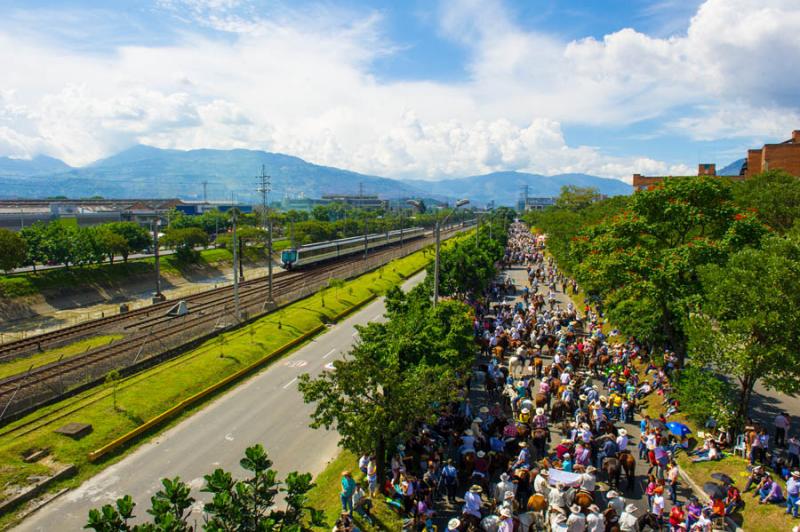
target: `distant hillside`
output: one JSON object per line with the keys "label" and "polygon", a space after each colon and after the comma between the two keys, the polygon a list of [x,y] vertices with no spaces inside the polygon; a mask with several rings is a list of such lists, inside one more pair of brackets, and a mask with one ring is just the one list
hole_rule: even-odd
{"label": "distant hillside", "polygon": [[742,158],[737,160],[733,162],[721,169],[717,171],[717,175],[728,176],[738,176],[743,165],[746,159]]}
{"label": "distant hillside", "polygon": [[186,199],[203,199],[203,181],[207,183],[208,199],[230,199],[232,195],[241,201],[256,201],[256,177],[264,164],[267,174],[272,176],[272,198],[279,199],[287,193],[294,196],[318,197],[327,193],[358,193],[361,183],[365,194],[377,194],[386,198],[419,195],[423,192],[395,180],[312,164],[293,156],[245,149],[225,150],[202,149],[186,151],[162,149],[139,145],[84,167],[40,172],[22,182],[17,180],[2,182],[3,195],[19,197],[65,195],[71,197],[85,197],[97,195],[105,197],[178,197]]}
{"label": "distant hillside", "polygon": [[493,199],[497,205],[516,206],[523,185],[528,184],[528,196],[558,196],[563,185],[572,185],[597,188],[601,193],[609,196],[631,194],[632,186],[616,179],[603,178],[584,174],[563,174],[548,176],[510,171],[512,172],[498,172],[482,175],[438,181],[406,181],[418,188],[425,188],[434,194],[469,198],[471,201],[483,204]]}
{"label": "distant hillside", "polygon": [[14,159],[6,157],[0,157],[0,177],[26,177],[40,175],[46,173],[58,173],[70,170],[71,167],[57,159],[41,155],[29,160],[23,159]]}
{"label": "distant hillside", "polygon": [[176,197],[184,199],[203,199],[203,182],[207,182],[207,199],[230,199],[232,195],[240,201],[254,202],[258,200],[256,177],[264,164],[267,174],[272,176],[271,198],[280,199],[287,195],[292,196],[318,197],[330,193],[357,194],[361,185],[365,194],[376,194],[384,198],[418,197],[442,199],[468,197],[473,203],[483,205],[492,200],[498,205],[516,205],[523,184],[528,184],[530,196],[557,196],[564,184],[595,187],[607,195],[629,194],[632,187],[620,181],[581,174],[546,176],[516,172],[501,172],[440,181],[396,180],[313,164],[289,155],[242,149],[228,150],[201,149],[185,151],[162,149],[139,145],[81,168],[72,168],[57,159],[38,157],[30,161],[0,158],[0,197],[42,197],[62,195],[73,198],[100,196],[109,198],[140,197]]}

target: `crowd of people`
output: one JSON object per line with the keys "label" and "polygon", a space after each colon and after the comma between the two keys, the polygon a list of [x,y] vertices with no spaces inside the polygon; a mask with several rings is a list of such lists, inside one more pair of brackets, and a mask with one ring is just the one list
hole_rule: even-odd
{"label": "crowd of people", "polygon": [[[716,520],[737,510],[742,504],[740,493],[730,481],[727,494],[706,507],[694,496],[683,502],[677,498],[680,479],[674,455],[689,450],[686,434],[673,434],[668,427],[668,413],[680,407],[667,399],[669,376],[677,361],[672,353],[664,353],[664,364],[650,365],[642,377],[632,362],[650,357],[635,341],[611,343],[602,330],[602,315],[589,305],[579,310],[566,298],[557,296],[578,288],[544,253],[544,238],[533,235],[521,224],[512,225],[504,264],[527,270],[527,287],[501,278],[491,286],[487,299],[474,298],[474,333],[482,352],[474,373],[466,382],[459,401],[446,406],[435,423],[422,424],[414,436],[397,447],[391,462],[391,474],[385,486],[377,486],[374,456],[362,455],[359,465],[367,480],[369,495],[388,494],[388,502],[407,515],[410,529],[431,531],[439,515],[446,512],[457,514],[446,522],[446,531],[478,530],[508,532],[542,530],[578,532],[663,530],[710,531]],[[668,410],[657,419],[644,416],[638,424],[639,434],[635,439],[629,431],[640,401],[649,395],[665,402]],[[354,500],[359,488],[348,483],[349,473],[342,480],[342,509],[370,517],[362,496]],[[693,458],[712,461],[721,449],[730,445],[724,430],[710,434]],[[768,487],[761,476],[749,482],[760,492]],[[646,473],[637,476],[636,461],[647,465]],[[625,499],[643,491],[641,502]]]}

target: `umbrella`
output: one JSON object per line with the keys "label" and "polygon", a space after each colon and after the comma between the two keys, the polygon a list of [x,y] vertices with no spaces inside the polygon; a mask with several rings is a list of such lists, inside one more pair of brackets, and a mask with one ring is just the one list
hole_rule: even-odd
{"label": "umbrella", "polygon": [[676,422],[667,422],[666,425],[670,432],[674,434],[682,437],[692,432],[690,428],[683,424]]}
{"label": "umbrella", "polygon": [[726,495],[726,491],[723,487],[716,483],[712,482],[706,482],[703,486],[703,491],[713,499],[724,499]]}
{"label": "umbrella", "polygon": [[711,475],[711,477],[724,483],[730,485],[735,484],[735,481],[731,477],[726,474],[720,472],[716,472]]}

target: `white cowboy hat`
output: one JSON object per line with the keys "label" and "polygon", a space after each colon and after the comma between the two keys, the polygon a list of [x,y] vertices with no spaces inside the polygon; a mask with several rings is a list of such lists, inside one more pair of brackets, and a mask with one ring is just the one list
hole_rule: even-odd
{"label": "white cowboy hat", "polygon": [[501,481],[506,481],[509,479],[509,475],[507,473],[503,472],[500,476]]}
{"label": "white cowboy hat", "polygon": [[521,413],[525,414],[529,414],[530,413],[530,409],[528,408],[522,408],[521,411]]}
{"label": "white cowboy hat", "polygon": [[535,409],[537,415],[543,415],[544,413],[544,409],[540,407],[537,407],[536,410]]}
{"label": "white cowboy hat", "polygon": [[581,428],[586,431],[590,431],[591,430],[591,426],[587,423],[585,423],[585,422],[581,424]]}
{"label": "white cowboy hat", "polygon": [[796,470],[791,472],[791,476],[795,477],[800,478],[800,471]]}
{"label": "white cowboy hat", "polygon": [[457,518],[453,518],[448,522],[447,526],[447,530],[450,531],[454,531],[459,529],[461,525],[461,521]]}
{"label": "white cowboy hat", "polygon": [[470,429],[466,429],[463,434],[467,436],[472,436],[474,434],[472,430]]}
{"label": "white cowboy hat", "polygon": [[479,451],[475,454],[477,454],[477,457],[482,458],[487,454],[483,451]]}
{"label": "white cowboy hat", "polygon": [[483,490],[481,486],[476,484],[470,487],[469,491],[473,493],[481,493]]}
{"label": "white cowboy hat", "polygon": [[594,467],[594,466],[588,465],[585,471],[589,474],[597,472],[597,468]]}
{"label": "white cowboy hat", "polygon": [[635,513],[638,509],[638,507],[633,504],[628,504],[625,508],[625,512],[630,514]]}
{"label": "white cowboy hat", "polygon": [[579,400],[584,401],[586,401],[588,399],[587,395],[583,394],[580,394],[579,396]]}
{"label": "white cowboy hat", "polygon": [[483,421],[483,419],[479,417],[475,416],[477,417],[473,418],[473,423],[482,423]]}
{"label": "white cowboy hat", "polygon": [[607,402],[607,397],[603,395],[602,394],[599,398],[599,401],[602,402]]}
{"label": "white cowboy hat", "polygon": [[404,451],[406,449],[405,445],[401,444],[398,444],[397,446],[397,450],[400,451]]}
{"label": "white cowboy hat", "polygon": [[524,441],[520,441],[518,445],[521,447],[527,447],[527,443]]}
{"label": "white cowboy hat", "polygon": [[578,505],[576,504],[572,504],[574,505],[570,506],[570,511],[573,513],[580,513],[582,512],[582,508]]}
{"label": "white cowboy hat", "polygon": [[619,494],[614,490],[609,490],[606,495],[607,499],[618,498],[619,496]]}
{"label": "white cowboy hat", "polygon": [[510,491],[505,491],[504,494],[504,499],[506,500],[510,499],[513,499],[515,496],[514,492]]}
{"label": "white cowboy hat", "polygon": [[600,512],[600,511],[599,507],[595,504],[592,504],[587,508],[593,512]]}
{"label": "white cowboy hat", "polygon": [[510,509],[505,507],[500,510],[500,516],[506,518],[508,518],[512,516],[512,513]]}
{"label": "white cowboy hat", "polygon": [[485,406],[484,406],[479,409],[480,414],[481,413],[487,413],[489,412],[489,408]]}
{"label": "white cowboy hat", "polygon": [[626,436],[627,434],[627,433],[626,429],[622,428],[618,430],[618,434],[621,436]]}

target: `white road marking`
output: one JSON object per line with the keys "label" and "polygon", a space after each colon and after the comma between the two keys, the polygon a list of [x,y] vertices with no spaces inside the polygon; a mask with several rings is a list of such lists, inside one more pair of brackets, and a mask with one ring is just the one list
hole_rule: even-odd
{"label": "white road marking", "polygon": [[354,337],[358,336],[359,332],[357,331],[355,331],[352,335],[352,337]]}
{"label": "white road marking", "polygon": [[324,359],[328,357],[337,351],[336,350],[335,348],[323,356],[323,360]]}
{"label": "white road marking", "polygon": [[234,436],[233,438],[232,433],[228,433],[227,435],[226,433],[225,439],[228,441],[232,441],[234,440]]}
{"label": "white road marking", "polygon": [[380,313],[372,317],[369,321],[374,321],[382,317],[382,313]]}
{"label": "white road marking", "polygon": [[284,384],[283,389],[286,389],[294,383],[297,379],[297,377],[295,377],[285,385]]}

